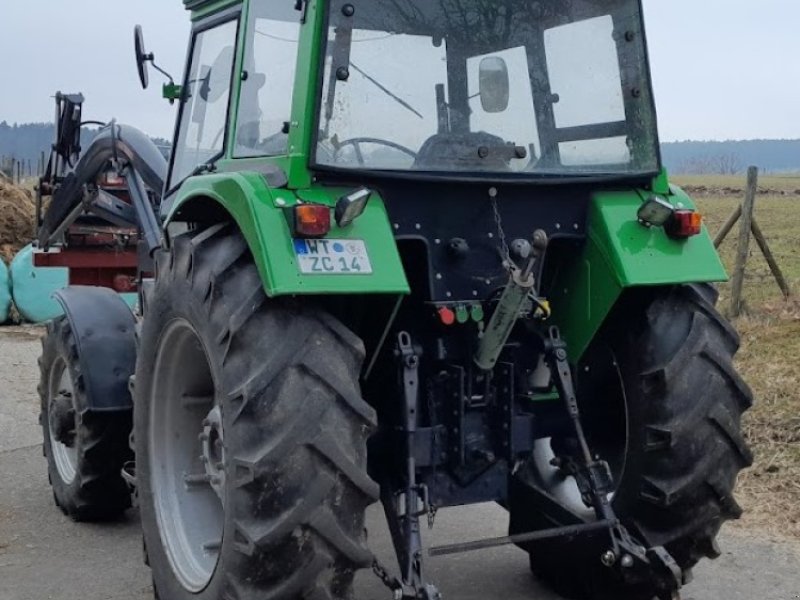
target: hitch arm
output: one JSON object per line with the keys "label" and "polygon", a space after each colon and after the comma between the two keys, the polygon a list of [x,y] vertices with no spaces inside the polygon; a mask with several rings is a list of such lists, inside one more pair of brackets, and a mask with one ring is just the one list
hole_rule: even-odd
{"label": "hitch arm", "polygon": [[419,600],[437,600],[441,597],[435,586],[425,583],[423,575],[423,552],[420,517],[428,513],[429,503],[427,486],[416,483],[415,439],[419,408],[419,369],[420,358],[408,333],[403,331],[398,334],[397,353],[399,359],[403,396],[403,417],[400,429],[404,435],[405,465],[405,486],[397,492],[388,484],[381,485],[381,497],[389,528],[400,568],[402,582],[400,586],[385,577],[385,570],[378,564],[374,565],[374,570],[394,593],[396,597]]}
{"label": "hitch arm", "polygon": [[598,522],[607,522],[611,540],[611,548],[602,554],[601,561],[607,568],[619,568],[623,579],[633,581],[647,579],[658,582],[659,600],[674,600],[679,597],[678,592],[682,584],[682,571],[674,559],[663,547],[647,548],[632,536],[617,517],[608,497],[614,490],[613,477],[608,463],[597,456],[592,455],[583,426],[571,368],[569,364],[566,343],[561,339],[558,327],[551,327],[545,340],[545,358],[550,368],[555,385],[566,406],[580,450],[580,465],[571,460],[567,461],[568,472],[573,475],[585,502],[593,506]]}

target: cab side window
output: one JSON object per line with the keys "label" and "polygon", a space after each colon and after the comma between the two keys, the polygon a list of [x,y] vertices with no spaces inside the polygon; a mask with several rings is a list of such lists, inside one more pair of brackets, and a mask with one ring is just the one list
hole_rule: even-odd
{"label": "cab side window", "polygon": [[185,83],[178,136],[175,145],[170,187],[173,187],[191,174],[193,170],[220,155],[223,149],[232,81],[238,21],[229,21],[222,24],[200,32],[195,36],[189,70]]}
{"label": "cab side window", "polygon": [[300,27],[298,14],[292,1],[283,0],[252,4],[253,13],[248,24],[247,46],[245,50],[244,71],[241,86],[234,151],[234,157],[270,156],[287,154],[288,150],[288,132],[285,125],[291,118],[292,101]]}

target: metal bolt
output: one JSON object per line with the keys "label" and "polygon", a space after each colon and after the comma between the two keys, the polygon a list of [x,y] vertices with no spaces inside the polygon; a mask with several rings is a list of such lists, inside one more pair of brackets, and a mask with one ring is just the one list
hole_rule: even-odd
{"label": "metal bolt", "polygon": [[634,562],[633,557],[631,557],[631,556],[627,554],[622,557],[621,562],[621,566],[625,568],[630,568],[633,566]]}
{"label": "metal bolt", "polygon": [[617,558],[614,552],[610,550],[608,550],[601,555],[601,561],[604,566],[608,567],[612,567],[616,562]]}

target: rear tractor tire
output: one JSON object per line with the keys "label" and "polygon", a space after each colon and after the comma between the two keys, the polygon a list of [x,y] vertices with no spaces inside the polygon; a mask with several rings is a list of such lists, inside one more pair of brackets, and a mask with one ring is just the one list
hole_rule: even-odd
{"label": "rear tractor tire", "polygon": [[[690,579],[692,567],[704,557],[716,558],[720,553],[715,539],[723,523],[742,514],[732,494],[739,471],[752,463],[752,456],[741,432],[740,417],[752,404],[752,393],[733,368],[732,359],[740,344],[737,334],[713,307],[717,296],[711,287],[697,285],[660,290],[624,306],[613,315],[578,370],[583,420],[592,449],[610,462],[617,486],[612,503],[617,515],[631,533],[651,546],[665,546],[684,572],[684,583]],[[652,600],[657,591],[647,583],[629,587],[615,577],[615,571],[601,565],[599,546],[581,538],[540,541],[525,545],[534,575],[568,598],[616,600]],[[567,491],[577,489],[571,477],[566,478],[535,455],[513,483],[510,507],[512,532],[527,532],[567,523],[531,510],[526,490],[533,485],[555,497],[574,514],[581,514],[580,499],[570,502]],[[552,449],[569,447],[569,441],[552,439]],[[582,519],[594,519],[593,513],[583,506]]]}
{"label": "rear tractor tire", "polygon": [[175,237],[172,246],[158,255],[157,280],[144,317],[134,390],[137,479],[144,539],[157,597],[166,600],[280,600],[349,598],[355,570],[372,564],[372,554],[367,550],[364,517],[366,507],[377,499],[379,489],[366,473],[367,441],[376,424],[375,412],[359,395],[359,374],[364,355],[363,342],[331,316],[297,302],[268,299],[245,241],[235,227],[223,224]]}
{"label": "rear tractor tire", "polygon": [[131,411],[101,412],[92,411],[82,377],[77,344],[69,324],[64,316],[48,323],[40,361],[40,382],[38,388],[41,403],[40,422],[43,433],[43,449],[48,465],[48,474],[56,504],[64,513],[77,521],[109,520],[117,517],[131,506],[130,489],[120,474],[124,464],[133,459],[128,440],[132,424]]}

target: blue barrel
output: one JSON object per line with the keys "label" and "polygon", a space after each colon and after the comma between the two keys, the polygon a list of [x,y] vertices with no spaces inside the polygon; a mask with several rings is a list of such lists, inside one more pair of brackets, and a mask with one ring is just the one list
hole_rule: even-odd
{"label": "blue barrel", "polygon": [[[63,267],[36,267],[33,263],[33,256],[34,252],[32,246],[28,245],[17,254],[11,264],[10,272],[11,288],[14,303],[23,320],[34,323],[42,323],[60,316],[63,312],[61,306],[52,296],[54,292],[66,286],[69,278],[68,269]],[[137,301],[137,294],[121,294],[122,298],[132,307]]]}
{"label": "blue barrel", "polygon": [[53,292],[66,286],[68,282],[68,269],[61,267],[34,267],[33,262],[33,249],[31,245],[27,245],[16,255],[11,264],[10,272],[11,278],[11,287],[14,303],[21,317],[28,322],[39,323],[50,320],[62,314],[61,306],[52,296]]}
{"label": "blue barrel", "polygon": [[8,269],[3,261],[0,258],[0,324],[4,323],[8,320],[11,303],[11,295],[9,275]]}

